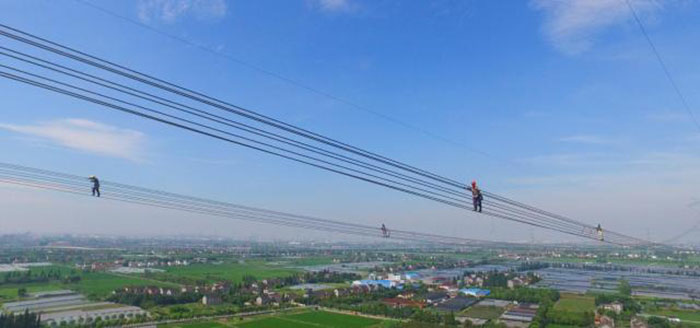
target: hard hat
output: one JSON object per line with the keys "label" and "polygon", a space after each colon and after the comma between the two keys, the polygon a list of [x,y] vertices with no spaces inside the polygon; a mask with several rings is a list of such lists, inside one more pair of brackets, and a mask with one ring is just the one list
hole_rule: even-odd
{"label": "hard hat", "polygon": [[476,181],[474,181],[476,180],[472,181],[471,185],[472,183],[472,186],[474,186],[476,185]]}
{"label": "hard hat", "polygon": [[95,178],[95,176],[94,175],[90,175],[89,178]]}

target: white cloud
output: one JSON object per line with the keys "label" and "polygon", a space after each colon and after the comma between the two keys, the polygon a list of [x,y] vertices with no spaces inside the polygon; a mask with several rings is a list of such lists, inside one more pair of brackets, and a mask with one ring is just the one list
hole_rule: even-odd
{"label": "white cloud", "polygon": [[138,16],[141,21],[145,23],[156,21],[167,23],[173,23],[182,17],[191,16],[201,20],[222,18],[227,14],[228,8],[227,4],[225,0],[141,0],[138,5]]}
{"label": "white cloud", "polygon": [[[536,9],[545,12],[545,20],[543,28],[544,34],[555,47],[566,54],[577,54],[588,50],[594,42],[597,35],[607,28],[632,20],[633,16],[625,0],[532,0],[531,5]],[[654,13],[662,7],[660,3],[655,0],[629,0],[638,15]]]}
{"label": "white cloud", "polygon": [[322,11],[329,12],[345,12],[352,11],[355,7],[350,0],[310,0],[309,2],[313,7],[317,8]]}
{"label": "white cloud", "polygon": [[559,141],[564,142],[574,143],[589,144],[596,144],[600,145],[607,144],[614,144],[619,142],[616,140],[606,137],[595,135],[575,135],[571,136],[564,137],[559,139]]}
{"label": "white cloud", "polygon": [[32,125],[0,124],[1,129],[36,137],[48,142],[69,148],[102,155],[137,161],[141,159],[143,153],[143,145],[145,141],[145,135],[137,131],[119,128],[84,119],[61,119]]}
{"label": "white cloud", "polygon": [[690,120],[687,114],[684,114],[680,112],[662,111],[664,112],[660,112],[648,113],[645,117],[646,119],[651,121],[664,123],[673,122],[681,122]]}

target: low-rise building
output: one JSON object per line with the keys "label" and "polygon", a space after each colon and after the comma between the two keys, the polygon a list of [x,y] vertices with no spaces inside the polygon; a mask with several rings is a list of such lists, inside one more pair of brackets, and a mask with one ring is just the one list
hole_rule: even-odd
{"label": "low-rise building", "polygon": [[622,303],[616,302],[612,302],[614,303],[605,304],[600,307],[605,310],[615,312],[616,314],[620,314],[623,310],[624,308]]}
{"label": "low-rise building", "polygon": [[85,311],[81,310],[65,311],[46,313],[41,314],[41,321],[50,326],[58,326],[65,322],[67,324],[74,324],[82,322],[91,322],[99,318],[102,320],[125,318],[133,318],[137,316],[144,316],[148,315],[147,312],[138,307],[130,306],[123,306],[125,307],[109,308],[97,310]]}
{"label": "low-rise building", "polygon": [[489,295],[490,291],[485,289],[475,288],[465,288],[458,291],[462,294],[463,294],[467,296],[478,297],[484,297]]}
{"label": "low-rise building", "polygon": [[207,294],[209,295],[204,295],[202,298],[202,304],[205,305],[209,306],[222,304],[222,299],[220,296],[213,294]]}

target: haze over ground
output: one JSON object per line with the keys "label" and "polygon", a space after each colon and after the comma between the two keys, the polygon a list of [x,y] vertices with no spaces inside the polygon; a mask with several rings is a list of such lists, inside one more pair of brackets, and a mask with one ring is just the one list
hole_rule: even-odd
{"label": "haze over ground", "polygon": [[[176,1],[93,2],[100,6],[147,25],[264,68],[464,145],[459,147],[364,112],[126,22],[78,2],[0,2],[0,21],[8,24],[139,69],[321,133],[462,181],[478,180],[484,188],[593,224],[660,241],[692,227],[697,221],[700,133],[676,96],[624,1],[447,2],[423,2],[339,0],[329,1]],[[4,96],[0,100],[0,161],[87,175],[95,174],[105,179],[274,209],[408,229],[486,239],[513,240],[566,240],[554,234],[453,209],[277,159],[99,109],[95,106],[0,80]],[[0,231],[154,234],[194,233],[269,238],[321,237],[317,234],[116,204],[1,186],[0,203],[4,210]],[[694,89],[700,80],[697,52],[700,23],[693,19],[700,3],[631,1],[693,110],[700,101]]]}

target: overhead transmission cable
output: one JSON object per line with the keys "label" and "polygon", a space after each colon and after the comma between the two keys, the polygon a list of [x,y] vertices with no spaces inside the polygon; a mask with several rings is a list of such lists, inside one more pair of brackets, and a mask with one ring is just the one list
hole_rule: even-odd
{"label": "overhead transmission cable", "polygon": [[[373,237],[381,237],[379,227],[287,213],[201,198],[107,181],[101,180],[102,198],[199,214],[233,218],[237,219],[292,227]],[[89,196],[90,182],[85,177],[6,163],[0,163],[0,182],[69,193]],[[426,233],[415,232],[396,229],[391,229],[391,238],[398,240],[462,246],[495,243],[485,241]]]}
{"label": "overhead transmission cable", "polygon": [[345,105],[353,109],[363,111],[407,129],[413,130],[432,138],[466,150],[472,153],[486,157],[496,161],[505,163],[511,165],[517,165],[513,161],[499,157],[484,151],[480,150],[421,127],[372,109],[349,100],[320,89],[301,82],[297,80],[252,63],[192,41],[130,18],[88,1],[82,0],[74,0],[77,2],[91,8],[156,34],[187,45],[245,67],[301,89],[320,96]]}
{"label": "overhead transmission cable", "polygon": [[685,96],[681,91],[680,88],[671,74],[669,69],[651,38],[650,37],[645,27],[630,0],[621,0],[625,2],[642,34],[649,45],[655,57],[659,63],[666,77],[679,99],[683,107],[686,111],[689,117],[697,129],[700,130],[700,124],[693,111],[690,107]]}
{"label": "overhead transmission cable", "polygon": [[[106,78],[6,47],[0,47],[0,55],[18,62],[47,70],[51,73],[69,77],[71,81],[62,81],[8,65],[2,65],[6,70],[0,73],[3,77],[94,103],[110,109],[117,110],[253,149],[315,167],[463,209],[471,209],[470,198],[465,192],[467,187],[462,183],[315,133],[188,89],[13,28],[0,24],[0,35],[22,43],[92,67],[156,89],[149,92]],[[485,192],[490,207],[484,214],[590,239],[597,239],[593,226],[559,215],[554,214],[495,194]],[[608,231],[606,242],[628,245],[646,244],[644,240]],[[205,110],[199,106],[211,107],[253,121],[248,124]],[[189,105],[168,96],[154,94],[157,90],[196,102],[200,105]],[[251,135],[245,136],[228,130],[229,127]],[[130,99],[112,96],[115,92]],[[271,127],[278,132],[267,131],[264,126]],[[174,110],[181,114],[168,113],[163,110]],[[149,106],[136,102],[147,101]],[[153,106],[166,108],[155,110]],[[260,141],[259,136],[269,141]],[[299,141],[298,136],[308,141]],[[335,151],[324,147],[332,147]]]}
{"label": "overhead transmission cable", "polygon": [[[123,107],[62,89],[6,72],[0,71],[0,76],[57,92],[123,111],[169,124],[219,139],[250,147],[254,149],[264,151],[268,153],[280,156],[306,164],[329,170],[333,172],[353,177],[373,183],[433,200],[464,209],[469,209],[468,203],[457,203],[406,189],[404,189],[377,181],[350,174],[330,168],[308,162],[291,157],[252,146],[200,130],[182,125],[145,114],[139,113]],[[560,227],[558,222],[542,222],[540,218],[525,217],[518,215],[514,215],[497,210],[493,210],[484,212],[489,215],[531,225],[579,236],[591,238],[592,234],[589,230],[583,230],[579,233],[578,228]],[[617,244],[618,243],[608,239],[608,242]]]}

